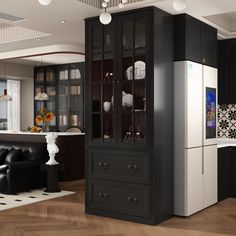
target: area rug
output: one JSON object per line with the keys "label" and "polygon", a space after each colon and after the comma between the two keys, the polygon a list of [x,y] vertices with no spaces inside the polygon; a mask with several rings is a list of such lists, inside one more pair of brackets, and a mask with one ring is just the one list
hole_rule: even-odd
{"label": "area rug", "polygon": [[0,211],[25,205],[30,204],[36,203],[42,201],[65,196],[72,194],[74,194],[74,192],[68,191],[63,191],[59,192],[51,193],[44,192],[44,189],[36,189],[38,190],[34,190],[20,193],[16,194],[1,194],[0,192]]}

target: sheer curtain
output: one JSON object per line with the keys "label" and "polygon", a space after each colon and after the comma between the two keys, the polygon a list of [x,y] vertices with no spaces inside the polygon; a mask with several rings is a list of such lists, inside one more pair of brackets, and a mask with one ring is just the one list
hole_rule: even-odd
{"label": "sheer curtain", "polygon": [[19,131],[20,129],[20,81],[11,80],[7,80],[7,93],[12,97],[12,101],[6,103],[8,108],[7,111],[7,124],[8,130],[10,130]]}

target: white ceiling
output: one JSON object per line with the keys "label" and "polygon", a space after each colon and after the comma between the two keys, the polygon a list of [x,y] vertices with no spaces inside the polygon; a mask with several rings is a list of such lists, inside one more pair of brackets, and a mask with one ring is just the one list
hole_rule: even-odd
{"label": "white ceiling", "polygon": [[[4,57],[6,56],[6,51],[10,55],[9,51],[19,50],[33,48],[38,48],[56,44],[71,45],[78,47],[78,51],[83,51],[85,42],[84,41],[85,34],[84,25],[84,18],[100,15],[100,10],[96,8],[82,3],[77,0],[52,0],[52,3],[46,7],[40,5],[37,0],[1,0],[0,8],[0,12],[28,19],[15,24],[18,26],[26,27],[35,30],[48,34],[51,36],[44,37],[43,40],[31,39],[0,44],[0,59],[2,58],[1,54],[5,52]],[[209,23],[205,16],[218,14],[236,11],[236,0],[187,0],[187,6],[184,12],[185,12],[197,18]],[[133,8],[150,6],[150,5],[158,7],[172,14],[177,14],[172,7],[173,0],[164,0],[160,1],[150,0],[145,0],[138,3],[128,4],[124,9],[125,10]],[[217,26],[221,35],[222,34],[226,37],[236,36],[219,26]],[[116,6],[107,11],[116,12],[121,10]],[[66,24],[59,23],[60,20],[67,20]],[[214,23],[210,22],[211,25],[216,26]]]}

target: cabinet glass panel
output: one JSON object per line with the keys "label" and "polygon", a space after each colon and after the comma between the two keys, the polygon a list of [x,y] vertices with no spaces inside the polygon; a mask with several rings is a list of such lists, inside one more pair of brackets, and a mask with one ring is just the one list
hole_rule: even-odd
{"label": "cabinet glass panel", "polygon": [[146,125],[145,127],[146,121],[146,115],[144,111],[135,111],[134,114],[134,142],[137,143],[144,143],[146,138]]}
{"label": "cabinet glass panel", "polygon": [[100,140],[102,136],[101,127],[101,118],[100,114],[92,114],[92,136],[93,140],[99,139]]}
{"label": "cabinet glass panel", "polygon": [[96,84],[92,86],[92,110],[93,112],[97,112],[101,111],[101,86],[100,84]]}
{"label": "cabinet glass panel", "polygon": [[107,142],[112,141],[113,137],[113,114],[111,113],[103,113],[103,140]]}
{"label": "cabinet glass panel", "polygon": [[35,83],[44,83],[44,69],[43,68],[39,68],[36,74]]}
{"label": "cabinet glass panel", "polygon": [[114,39],[113,35],[114,27],[113,23],[111,21],[111,23],[105,26],[104,27],[104,51],[106,52],[113,51]]}
{"label": "cabinet glass panel", "polygon": [[113,80],[113,54],[106,54],[104,55],[103,66],[103,81],[104,81],[108,82]]}
{"label": "cabinet glass panel", "polygon": [[125,52],[124,50],[123,54],[122,63],[122,80],[133,80],[134,69],[133,68],[133,51],[127,51]]}
{"label": "cabinet glass panel", "polygon": [[55,83],[55,76],[54,72],[52,68],[47,68],[46,71],[46,83]]}
{"label": "cabinet glass panel", "polygon": [[122,43],[123,49],[132,49],[133,47],[134,42],[133,37],[133,20],[125,20],[124,22],[123,20],[122,27]]}
{"label": "cabinet glass panel", "polygon": [[131,112],[122,112],[122,142],[125,143],[133,143],[133,117]]}
{"label": "cabinet glass panel", "polygon": [[69,125],[69,112],[70,114],[69,107],[69,85],[63,82],[60,82],[59,80],[59,99],[58,103],[59,119],[59,130],[61,131],[66,131]]}
{"label": "cabinet glass panel", "polygon": [[146,26],[145,17],[143,17],[135,19],[135,48],[145,47],[146,45],[146,36],[145,38],[146,32]]}
{"label": "cabinet glass panel", "polygon": [[98,53],[102,51],[102,39],[103,35],[102,30],[102,24],[97,24],[99,25],[94,25],[93,28],[92,36],[93,46],[93,53]]}
{"label": "cabinet glass panel", "polygon": [[102,71],[102,56],[100,55],[95,55],[94,57],[93,55],[92,74],[92,82],[99,82],[101,81]]}

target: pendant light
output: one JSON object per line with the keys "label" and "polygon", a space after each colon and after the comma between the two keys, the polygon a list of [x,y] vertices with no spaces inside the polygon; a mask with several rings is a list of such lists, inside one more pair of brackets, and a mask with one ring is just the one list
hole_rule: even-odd
{"label": "pendant light", "polygon": [[38,0],[39,3],[43,6],[47,6],[53,1],[51,0]]}
{"label": "pendant light", "polygon": [[186,0],[174,0],[173,3],[173,8],[177,11],[183,11],[186,7]]}
{"label": "pendant light", "polygon": [[49,97],[47,93],[46,93],[44,88],[42,86],[40,92],[37,93],[34,99],[37,101],[48,101],[49,99]]}
{"label": "pendant light", "polygon": [[[34,100],[39,101],[47,101],[49,100],[49,96],[48,95],[45,91],[45,88],[43,87],[41,87],[40,92],[37,93],[34,99]],[[43,66],[43,59],[41,55],[41,66]]]}
{"label": "pendant light", "polygon": [[[112,19],[112,17],[110,13],[108,11],[107,13],[108,2],[109,4],[110,0],[103,0],[102,5],[102,9],[103,7],[105,11],[100,14],[99,19],[102,24],[106,25],[110,23]],[[121,0],[119,4],[118,3],[119,8],[124,8],[125,4],[129,3],[128,2],[128,0]]]}
{"label": "pendant light", "polygon": [[[12,97],[11,96],[7,94],[7,89],[4,89],[4,91],[3,95],[0,96],[0,102],[5,102],[12,101]],[[7,76],[6,75],[6,60],[5,63],[5,81]]]}
{"label": "pendant light", "polygon": [[11,96],[7,94],[7,89],[4,89],[4,93],[1,97],[0,95],[0,102],[5,102],[12,101],[12,97]]}

